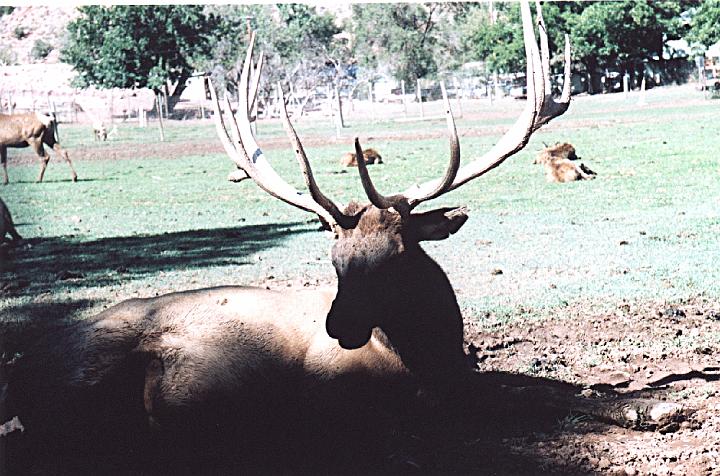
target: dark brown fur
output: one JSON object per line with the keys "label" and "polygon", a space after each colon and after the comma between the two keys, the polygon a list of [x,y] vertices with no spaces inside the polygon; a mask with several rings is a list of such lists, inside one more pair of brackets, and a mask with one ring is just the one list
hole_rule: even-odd
{"label": "dark brown fur", "polygon": [[[125,301],[87,320],[51,327],[36,334],[0,329],[0,346],[21,355],[10,374],[8,413],[19,416],[30,436],[16,436],[17,446],[11,446],[10,460],[26,463],[37,458],[37,447],[52,453],[59,468],[75,470],[90,454],[112,464],[204,465],[236,458],[241,468],[256,463],[262,467],[288,462],[333,460],[339,469],[358,470],[376,459],[398,419],[411,417],[420,388],[433,395],[462,392],[457,380],[466,369],[461,314],[446,274],[418,245],[424,239],[443,239],[461,227],[467,217],[462,209],[442,209],[402,218],[396,212],[352,204],[345,211],[357,217],[357,225],[344,231],[332,249],[339,282],[337,291],[280,292],[248,287],[218,287]],[[22,313],[6,310],[0,321],[6,323],[23,319]],[[127,450],[147,458],[123,463]],[[30,319],[54,322],[53,317],[36,311]],[[347,443],[361,437],[361,447]]]}
{"label": "dark brown fur", "polygon": [[0,114],[0,161],[3,167],[4,184],[8,184],[7,163],[7,148],[22,148],[30,146],[41,160],[41,168],[37,180],[41,183],[50,157],[44,149],[44,144],[53,149],[57,154],[65,159],[71,170],[72,181],[77,181],[77,175],[67,153],[56,140],[56,121],[51,117],[36,113],[11,114],[13,115]]}
{"label": "dark brown fur", "polygon": [[[374,149],[369,148],[363,150],[363,156],[366,164],[370,165],[375,164],[382,164],[383,162],[381,155]],[[352,152],[347,152],[341,159],[341,165],[348,167],[357,167],[356,153]]]}

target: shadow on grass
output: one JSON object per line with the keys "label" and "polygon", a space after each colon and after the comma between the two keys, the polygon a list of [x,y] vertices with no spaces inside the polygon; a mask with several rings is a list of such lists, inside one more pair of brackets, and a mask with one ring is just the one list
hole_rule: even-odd
{"label": "shadow on grass", "polygon": [[117,237],[86,241],[64,236],[32,239],[4,252],[0,259],[0,292],[16,296],[26,296],[70,287],[105,286],[165,271],[216,266],[249,264],[248,256],[263,250],[279,245],[291,235],[316,231],[316,225],[303,222],[257,225],[124,237]]}

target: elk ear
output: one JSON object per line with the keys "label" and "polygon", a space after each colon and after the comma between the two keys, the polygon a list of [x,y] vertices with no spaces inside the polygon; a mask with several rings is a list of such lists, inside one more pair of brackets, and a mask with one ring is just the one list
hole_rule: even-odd
{"label": "elk ear", "polygon": [[409,223],[412,231],[419,241],[430,240],[443,240],[458,231],[466,221],[468,217],[467,213],[468,209],[462,206],[457,208],[443,208],[416,214],[411,214]]}

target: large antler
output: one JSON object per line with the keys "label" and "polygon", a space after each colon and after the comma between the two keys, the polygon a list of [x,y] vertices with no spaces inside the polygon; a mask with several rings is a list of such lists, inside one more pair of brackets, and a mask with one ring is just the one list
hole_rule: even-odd
{"label": "large antler", "polygon": [[213,104],[215,121],[217,132],[228,156],[233,160],[235,164],[269,194],[303,210],[314,212],[332,228],[339,226],[347,228],[351,226],[352,218],[343,214],[335,204],[320,191],[314,179],[309,163],[295,131],[290,123],[281,89],[281,102],[283,109],[286,130],[295,148],[296,156],[301,166],[310,195],[304,194],[290,185],[277,174],[267,160],[258,145],[251,128],[249,116],[251,108],[256,100],[262,65],[262,54],[255,70],[252,87],[248,84],[252,62],[252,52],[255,40],[255,32],[251,37],[241,75],[239,93],[239,109],[236,116],[232,115],[231,106],[226,96],[224,102],[224,111],[230,115],[229,126],[231,137],[228,133],[228,129],[218,97],[214,87],[211,83],[209,87]]}
{"label": "large antler", "polygon": [[558,101],[554,100],[551,96],[548,41],[546,28],[542,17],[540,4],[536,1],[537,18],[540,36],[540,49],[538,46],[534,31],[530,9],[528,1],[521,1],[521,8],[524,42],[527,61],[526,77],[527,85],[527,105],[516,122],[490,151],[479,158],[458,169],[460,156],[457,134],[447,98],[443,87],[443,96],[451,139],[450,163],[444,177],[411,187],[401,194],[383,196],[374,187],[361,157],[361,149],[357,138],[355,144],[358,157],[358,168],[364,188],[371,202],[378,208],[387,208],[392,207],[402,214],[406,214],[420,203],[448,192],[489,171],[520,150],[527,144],[532,133],[540,127],[567,110],[570,100],[570,50],[569,37],[565,35],[565,61],[563,91]]}

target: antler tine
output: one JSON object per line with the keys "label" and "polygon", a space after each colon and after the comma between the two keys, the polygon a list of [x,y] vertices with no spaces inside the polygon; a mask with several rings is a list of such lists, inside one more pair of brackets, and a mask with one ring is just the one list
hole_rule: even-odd
{"label": "antler tine", "polygon": [[261,51],[258,60],[258,62],[255,68],[253,80],[251,84],[252,86],[249,92],[250,103],[249,104],[248,115],[251,114],[256,102],[259,84],[261,78],[261,74],[264,62],[264,53],[265,52]]}
{"label": "antler tine", "polygon": [[540,6],[538,1],[536,0],[536,20],[540,36],[540,51],[543,71],[546,72],[545,79],[544,90],[547,95],[551,93],[550,62],[549,42],[546,27]]}
{"label": "antler tine", "polygon": [[400,194],[385,196],[379,193],[372,182],[367,169],[359,139],[356,136],[355,141],[356,160],[362,184],[366,194],[371,203],[378,208],[383,209],[393,208],[405,217],[409,214],[411,209],[407,199],[404,195]]}
{"label": "antler tine", "polygon": [[282,120],[287,134],[294,147],[296,157],[301,168],[306,185],[313,199],[332,216],[339,225],[343,228],[350,228],[352,223],[352,219],[340,211],[340,210],[334,202],[322,193],[314,178],[308,159],[300,140],[289,118],[283,90],[281,85],[278,81],[279,100],[282,107]]}
{"label": "antler tine", "polygon": [[243,74],[241,78],[240,110],[238,116],[234,116],[227,98],[225,108],[231,118],[230,128],[233,138],[227,132],[226,124],[214,86],[209,82],[211,96],[215,113],[215,120],[217,132],[226,152],[238,168],[242,169],[254,182],[269,194],[298,208],[316,213],[332,228],[336,228],[338,224],[333,215],[320,205],[309,195],[301,193],[282,179],[274,170],[262,153],[252,133],[247,112],[248,96],[241,93],[248,90],[247,74],[252,57],[252,50],[253,36],[243,69]]}
{"label": "antler tine", "polygon": [[[527,62],[526,78],[527,90],[527,103],[519,118],[492,149],[477,159],[461,167],[451,185],[446,188],[444,193],[453,190],[493,169],[525,146],[531,135],[540,125],[561,114],[568,108],[570,95],[564,91],[560,103],[551,100],[549,91],[544,90],[549,81],[549,71],[543,67],[543,61],[534,31],[529,3],[525,0],[520,3],[523,25],[523,33]],[[424,197],[437,187],[439,180],[433,180],[408,189],[404,194],[411,201]],[[566,84],[569,84],[569,60],[566,64]],[[546,35],[544,23],[540,27],[540,35]],[[566,61],[569,56],[569,42],[566,46]],[[568,100],[562,102],[566,95]]]}
{"label": "antler tine", "polygon": [[564,63],[564,73],[563,88],[560,99],[556,100],[551,97],[552,93],[550,79],[550,56],[548,42],[547,30],[544,21],[539,1],[536,0],[536,13],[539,32],[543,70],[545,74],[545,98],[544,107],[540,110],[538,119],[535,128],[536,129],[547,123],[552,119],[562,114],[568,109],[570,100],[571,74],[571,57],[569,35],[565,34]]}
{"label": "antler tine", "polygon": [[[250,39],[246,53],[245,59],[243,63],[243,67],[241,72],[238,103],[239,107],[238,114],[242,113],[244,116],[248,116],[250,112],[249,105],[249,78],[252,61],[252,54],[256,37],[256,34],[253,30],[250,35]],[[259,67],[256,73],[259,79],[260,72]],[[255,92],[257,94],[257,88]]]}
{"label": "antler tine", "polygon": [[[233,141],[228,134],[223,115],[221,111],[220,105],[215,88],[210,79],[208,77],[208,82],[214,113],[216,129],[218,135],[228,156],[232,159],[236,166],[247,173],[245,169],[246,165],[246,161],[242,154],[239,154],[237,150],[233,145]],[[226,111],[231,109],[226,104]]]}
{"label": "antler tine", "polygon": [[445,193],[452,184],[456,176],[460,166],[460,146],[454,119],[448,97],[444,81],[440,81],[442,95],[446,112],[446,117],[448,129],[450,136],[450,161],[444,176],[438,183],[435,189],[423,196],[410,198],[408,200],[411,209],[424,201],[432,199]]}

